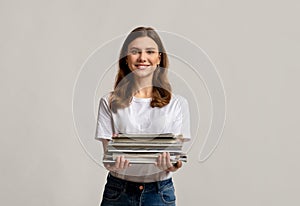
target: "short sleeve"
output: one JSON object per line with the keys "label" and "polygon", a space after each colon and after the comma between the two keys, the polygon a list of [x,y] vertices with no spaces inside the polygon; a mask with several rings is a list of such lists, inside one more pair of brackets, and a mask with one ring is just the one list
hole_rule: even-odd
{"label": "short sleeve", "polygon": [[113,135],[114,131],[113,124],[112,113],[109,107],[108,97],[104,97],[100,99],[98,111],[97,122],[95,139],[101,140],[104,139],[111,139],[111,138]]}
{"label": "short sleeve", "polygon": [[172,130],[179,134],[182,134],[185,140],[189,140],[191,139],[190,124],[190,114],[188,101],[183,97],[179,96],[176,97],[178,98],[177,107],[176,118],[174,124],[173,123],[173,128]]}

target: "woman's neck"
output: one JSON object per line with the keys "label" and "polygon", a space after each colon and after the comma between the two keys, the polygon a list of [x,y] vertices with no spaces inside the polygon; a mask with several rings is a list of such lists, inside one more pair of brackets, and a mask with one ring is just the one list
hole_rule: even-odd
{"label": "woman's neck", "polygon": [[137,90],[134,94],[134,96],[140,98],[151,98],[152,96],[152,86],[144,88]]}
{"label": "woman's neck", "polygon": [[152,91],[153,89],[152,84],[152,80],[145,81],[145,79],[135,79],[135,84],[136,90],[134,94],[135,97],[142,98],[151,98],[152,96]]}

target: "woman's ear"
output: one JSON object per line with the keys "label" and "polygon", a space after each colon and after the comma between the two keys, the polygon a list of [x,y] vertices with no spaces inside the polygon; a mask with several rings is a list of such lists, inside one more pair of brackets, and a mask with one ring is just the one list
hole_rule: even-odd
{"label": "woman's ear", "polygon": [[158,65],[160,65],[161,57],[161,52],[159,52],[159,56],[158,59],[159,57]]}

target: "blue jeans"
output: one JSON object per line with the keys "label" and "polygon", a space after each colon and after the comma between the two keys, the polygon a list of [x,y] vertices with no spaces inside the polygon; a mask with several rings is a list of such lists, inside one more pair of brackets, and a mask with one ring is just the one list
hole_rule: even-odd
{"label": "blue jeans", "polygon": [[165,180],[156,182],[148,183],[140,183],[132,182],[121,179],[115,177],[108,173],[107,181],[104,190],[101,206],[175,206],[175,200],[176,200],[174,187],[173,185],[172,178]]}

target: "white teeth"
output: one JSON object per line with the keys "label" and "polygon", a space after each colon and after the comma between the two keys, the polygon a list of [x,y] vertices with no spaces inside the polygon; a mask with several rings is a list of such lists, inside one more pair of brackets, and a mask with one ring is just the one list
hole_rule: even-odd
{"label": "white teeth", "polygon": [[148,66],[138,66],[138,69],[144,69],[148,68]]}

